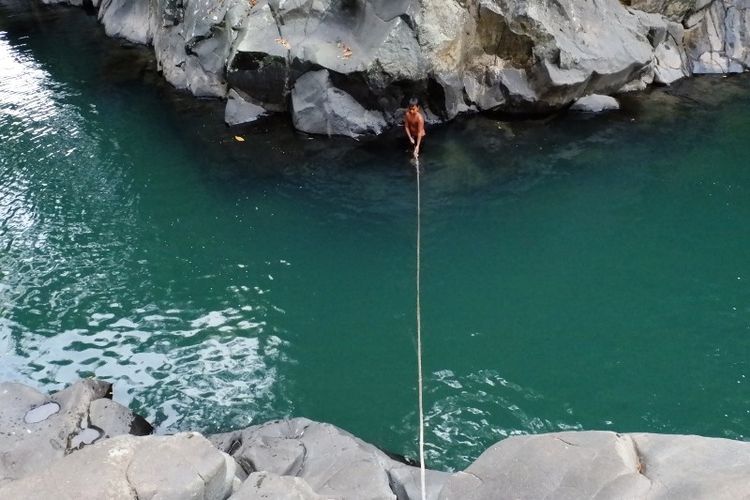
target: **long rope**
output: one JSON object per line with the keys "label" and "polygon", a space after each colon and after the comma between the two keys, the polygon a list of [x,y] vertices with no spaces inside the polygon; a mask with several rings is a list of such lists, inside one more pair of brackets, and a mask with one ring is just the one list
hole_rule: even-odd
{"label": "long rope", "polygon": [[421,496],[422,500],[426,500],[425,475],[424,440],[424,424],[423,393],[421,321],[421,307],[420,300],[421,292],[420,287],[421,265],[421,194],[419,160],[415,160],[417,184],[417,218],[416,241],[416,324],[417,346],[418,389],[419,432],[419,450],[420,470]]}

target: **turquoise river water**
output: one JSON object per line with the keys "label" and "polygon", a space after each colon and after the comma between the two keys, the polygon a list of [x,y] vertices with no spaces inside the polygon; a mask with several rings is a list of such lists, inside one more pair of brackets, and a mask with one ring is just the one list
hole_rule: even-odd
{"label": "turquoise river water", "polygon": [[[313,138],[295,133],[282,117],[251,128],[231,130],[222,125],[222,103],[185,96],[163,83],[147,50],[106,38],[95,19],[79,9],[41,8],[29,1],[0,1],[0,380],[18,380],[52,391],[79,377],[95,376],[115,382],[115,397],[156,423],[160,432],[193,429],[210,433],[292,415],[332,422],[389,451],[415,457],[417,435],[415,377],[415,175],[395,133],[375,140]],[[623,99],[624,111],[602,117],[559,116],[543,120],[502,122],[492,117],[475,117],[429,129],[423,163],[423,310],[428,466],[447,469],[463,468],[490,444],[512,434],[574,429],[690,433],[744,439],[750,434],[750,148],[750,77],[702,78]]]}

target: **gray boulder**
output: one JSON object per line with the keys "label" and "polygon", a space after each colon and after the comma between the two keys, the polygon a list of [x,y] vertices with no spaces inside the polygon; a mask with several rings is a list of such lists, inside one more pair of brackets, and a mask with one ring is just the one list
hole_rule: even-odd
{"label": "gray boulder", "polygon": [[635,444],[641,460],[641,473],[651,481],[651,490],[646,498],[704,499],[719,500],[746,498],[750,495],[750,443],[725,439],[686,435],[667,435],[640,433],[630,434]]}
{"label": "gray boulder", "polygon": [[206,97],[224,97],[227,92],[225,69],[227,60],[235,34],[230,28],[225,27],[224,18],[227,12],[227,2],[216,3],[206,0],[191,0],[183,4],[170,0],[151,0],[152,4],[153,45],[158,67],[167,81],[179,89],[185,89],[197,96]]}
{"label": "gray boulder", "polygon": [[[405,465],[395,465],[388,471],[391,481],[391,487],[399,500],[416,500],[421,499],[421,481],[419,468]],[[450,473],[428,469],[425,471],[426,499],[434,500],[438,499],[439,495],[445,484],[452,476]]]}
{"label": "gray boulder", "polygon": [[230,498],[230,500],[255,500],[274,499],[297,500],[329,500],[331,497],[324,497],[316,494],[304,480],[297,477],[279,475],[267,472],[256,472],[251,474],[238,490]]}
{"label": "gray boulder", "polygon": [[569,108],[573,111],[593,113],[597,113],[605,111],[618,110],[620,106],[617,100],[611,96],[599,95],[594,94],[583,97],[575,101],[575,103]]}
{"label": "gray boulder", "polygon": [[286,110],[289,94],[297,78],[310,70],[324,69],[341,76],[350,88],[346,93],[357,94],[358,99],[369,101],[368,106],[377,104],[380,110],[393,113],[413,88],[425,89],[426,71],[419,44],[410,22],[410,14],[416,7],[418,0],[363,0],[355,2],[259,0],[236,21],[241,27],[227,69],[229,81],[233,87],[244,91],[270,109]]}
{"label": "gray boulder", "polygon": [[352,137],[367,133],[379,134],[385,127],[386,123],[381,113],[367,110],[350,95],[332,85],[327,69],[306,73],[297,80],[292,91],[292,117],[295,127],[299,130],[310,133],[332,135],[346,135]]}
{"label": "gray boulder", "polygon": [[245,95],[233,89],[228,92],[228,98],[225,110],[225,123],[231,126],[252,122],[265,115],[266,111],[264,108],[254,103]]}
{"label": "gray boulder", "polygon": [[171,436],[155,437],[120,436],[102,441],[70,455],[44,467],[39,467],[35,473],[0,487],[0,498],[81,500],[110,499],[116,500],[161,499],[188,499],[223,500],[230,496],[233,485],[235,464],[229,457],[215,449],[207,440],[197,433],[184,433]]}
{"label": "gray boulder", "polygon": [[152,8],[150,0],[101,0],[97,17],[104,26],[107,35],[126,39],[135,43],[146,44],[150,43],[153,37],[152,26]]}
{"label": "gray boulder", "polygon": [[491,447],[464,471],[456,474],[447,482],[440,495],[440,499],[529,499],[548,498],[577,500],[615,498],[661,499],[719,499],[744,498],[750,490],[750,443],[693,436],[676,436],[645,434],[617,434],[610,432],[587,431],[511,437]]}
{"label": "gray boulder", "polygon": [[[687,64],[685,74],[719,73],[736,73],[741,72],[750,65],[750,15],[748,2],[742,0],[633,0],[630,5],[636,9],[661,14],[685,28],[684,41],[676,37],[670,51],[684,52]],[[672,53],[670,66],[675,67],[677,60]],[[663,61],[665,53],[655,54],[659,61]]]}
{"label": "gray boulder", "polygon": [[66,389],[48,396],[22,384],[12,383],[0,384],[0,440],[0,483],[18,479],[44,469],[57,460],[79,448],[105,437],[128,433],[147,434],[151,432],[151,426],[141,418],[134,415],[126,408],[111,401],[111,383],[95,380],[80,380]]}
{"label": "gray boulder", "polygon": [[90,403],[88,418],[88,427],[100,430],[103,438],[107,438],[125,434],[140,435],[150,435],[153,431],[153,427],[142,417],[133,413],[127,408],[109,399],[102,398],[94,400]]}
{"label": "gray boulder", "polygon": [[[330,424],[318,423],[301,417],[292,420],[273,422],[248,428],[244,430],[209,436],[214,445],[232,456],[243,470],[252,478],[254,472],[267,472],[283,476],[293,476],[303,479],[315,493],[326,498],[355,499],[394,499],[405,500],[421,498],[419,491],[419,469],[396,461],[375,447]],[[436,499],[442,485],[451,475],[446,473],[428,471],[427,482],[427,499]]]}

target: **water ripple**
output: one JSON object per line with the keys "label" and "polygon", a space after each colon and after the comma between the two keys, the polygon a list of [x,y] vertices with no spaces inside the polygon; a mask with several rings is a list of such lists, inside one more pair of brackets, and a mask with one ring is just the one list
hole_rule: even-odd
{"label": "water ripple", "polygon": [[[459,470],[471,464],[487,447],[504,438],[515,435],[582,429],[582,425],[574,419],[572,407],[564,402],[555,402],[553,397],[547,397],[532,389],[508,380],[495,370],[481,370],[461,376],[448,369],[433,372],[425,381],[427,406],[426,411],[426,450],[427,460],[431,467]],[[542,405],[559,404],[558,414],[566,415],[566,418],[552,420],[541,418],[537,415],[554,413],[539,411]],[[411,413],[403,420],[402,428],[414,430],[415,415]]]}

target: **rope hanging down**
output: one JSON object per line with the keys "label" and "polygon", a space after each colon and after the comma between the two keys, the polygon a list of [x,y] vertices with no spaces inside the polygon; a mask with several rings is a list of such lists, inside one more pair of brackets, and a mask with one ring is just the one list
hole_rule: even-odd
{"label": "rope hanging down", "polygon": [[424,434],[423,382],[422,372],[422,352],[421,329],[420,279],[421,271],[421,192],[419,162],[417,159],[415,163],[417,183],[417,218],[416,241],[416,325],[417,347],[418,387],[419,435],[419,451],[421,494],[422,500],[426,500],[425,479]]}

